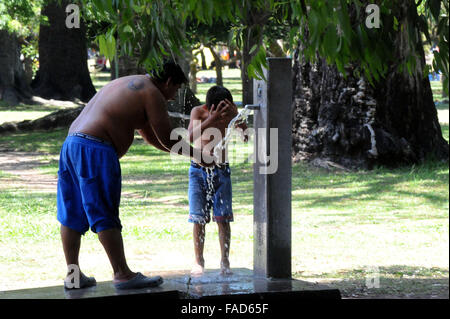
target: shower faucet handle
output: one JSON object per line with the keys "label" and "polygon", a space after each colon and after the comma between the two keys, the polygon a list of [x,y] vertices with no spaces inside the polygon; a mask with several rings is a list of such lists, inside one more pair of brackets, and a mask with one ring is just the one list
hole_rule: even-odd
{"label": "shower faucet handle", "polygon": [[261,106],[261,104],[248,104],[243,108],[246,108],[250,110],[260,110]]}

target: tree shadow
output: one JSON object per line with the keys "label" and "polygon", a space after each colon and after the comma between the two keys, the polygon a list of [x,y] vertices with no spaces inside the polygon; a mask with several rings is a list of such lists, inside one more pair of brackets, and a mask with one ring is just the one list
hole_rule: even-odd
{"label": "tree shadow", "polygon": [[394,299],[449,299],[449,272],[448,268],[441,268],[435,267],[431,268],[403,265],[393,265],[391,266],[382,266],[378,267],[368,266],[356,269],[347,269],[329,273],[305,275],[301,272],[294,273],[293,277],[300,280],[315,281],[325,284],[333,288],[339,289],[343,298],[362,298],[379,299],[383,298]]}
{"label": "tree shadow", "polygon": [[[448,193],[432,193],[429,189],[437,185],[448,183],[448,166],[444,163],[431,162],[411,168],[402,168],[388,171],[383,169],[369,172],[353,173],[345,173],[339,172],[335,174],[323,170],[315,173],[313,181],[306,173],[293,172],[293,191],[297,191],[293,196],[293,202],[299,202],[301,208],[314,208],[319,209],[331,206],[340,207],[358,205],[363,209],[365,204],[382,199],[383,205],[395,208],[400,205],[398,200],[408,198],[420,198],[429,205],[441,208],[448,202]],[[406,184],[408,189],[414,189],[410,192],[404,189],[405,186],[400,184]],[[309,192],[312,190],[323,191],[319,194]],[[361,185],[355,188],[355,184]],[[418,185],[421,187],[412,187]]]}

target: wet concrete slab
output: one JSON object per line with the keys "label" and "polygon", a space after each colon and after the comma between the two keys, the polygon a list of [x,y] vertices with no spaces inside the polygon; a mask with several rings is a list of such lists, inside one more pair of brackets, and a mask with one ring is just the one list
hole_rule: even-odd
{"label": "wet concrete slab", "polygon": [[252,270],[241,268],[232,269],[233,275],[222,276],[219,270],[208,270],[201,276],[191,276],[189,271],[176,271],[152,273],[145,275],[160,275],[164,278],[164,282],[160,287],[129,290],[116,290],[111,281],[97,283],[95,287],[73,290],[65,290],[63,286],[47,287],[0,292],[0,299],[61,299],[118,298],[148,297],[154,299],[185,299],[244,298],[271,299],[275,298],[294,299],[302,298],[307,299],[341,299],[339,290],[330,288],[326,286],[299,280],[289,279],[271,279],[255,277]]}

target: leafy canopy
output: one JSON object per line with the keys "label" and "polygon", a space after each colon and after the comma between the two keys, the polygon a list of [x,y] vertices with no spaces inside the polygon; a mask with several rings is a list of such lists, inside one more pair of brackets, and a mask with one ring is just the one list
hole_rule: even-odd
{"label": "leafy canopy", "polygon": [[42,4],[42,0],[33,1],[23,0],[0,0],[0,30],[6,30],[14,33],[20,36],[27,36],[31,33],[37,30],[40,22],[46,19],[40,19],[40,9]]}
{"label": "leafy canopy", "polygon": [[[438,26],[438,44],[440,51],[435,53],[434,70],[440,70],[448,77],[448,0],[419,0],[415,3],[409,0],[396,1],[388,0],[375,1],[380,9],[380,28],[368,28],[366,24],[367,13],[365,8],[374,1],[348,0],[300,0],[296,1],[262,0],[81,0],[83,4],[99,18],[110,23],[108,28],[98,36],[101,51],[110,59],[114,56],[117,40],[120,41],[121,54],[131,54],[136,48],[140,53],[140,60],[148,68],[156,67],[164,56],[182,55],[182,48],[187,49],[190,42],[186,35],[186,24],[188,20],[203,24],[212,25],[214,21],[220,21],[225,24],[229,24],[235,39],[240,37],[245,40],[242,26],[248,23],[249,13],[254,13],[284,22],[290,29],[287,41],[291,48],[296,48],[300,41],[304,43],[306,57],[312,60],[317,58],[317,53],[329,62],[335,64],[345,75],[345,66],[352,62],[358,62],[362,71],[371,82],[380,80],[387,73],[389,62],[400,62],[399,67],[406,67],[410,73],[414,72],[419,54],[417,48],[422,34],[427,35],[430,27],[427,18],[431,17]],[[406,30],[408,34],[409,47],[403,61],[393,61],[393,53],[398,33]],[[251,74],[257,76],[262,74],[261,67],[265,62],[266,53],[263,45],[251,49],[255,53],[249,68],[255,70]],[[407,16],[398,9],[408,5]],[[419,16],[416,4],[422,11]]]}

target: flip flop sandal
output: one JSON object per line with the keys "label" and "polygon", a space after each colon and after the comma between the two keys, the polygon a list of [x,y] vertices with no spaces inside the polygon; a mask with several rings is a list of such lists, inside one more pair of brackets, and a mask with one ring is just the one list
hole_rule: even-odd
{"label": "flip flop sandal", "polygon": [[156,287],[162,284],[163,283],[163,279],[161,276],[149,277],[144,276],[142,273],[138,272],[136,276],[134,278],[124,282],[115,283],[114,286],[117,289],[123,290],[128,289],[139,289],[143,288]]}

